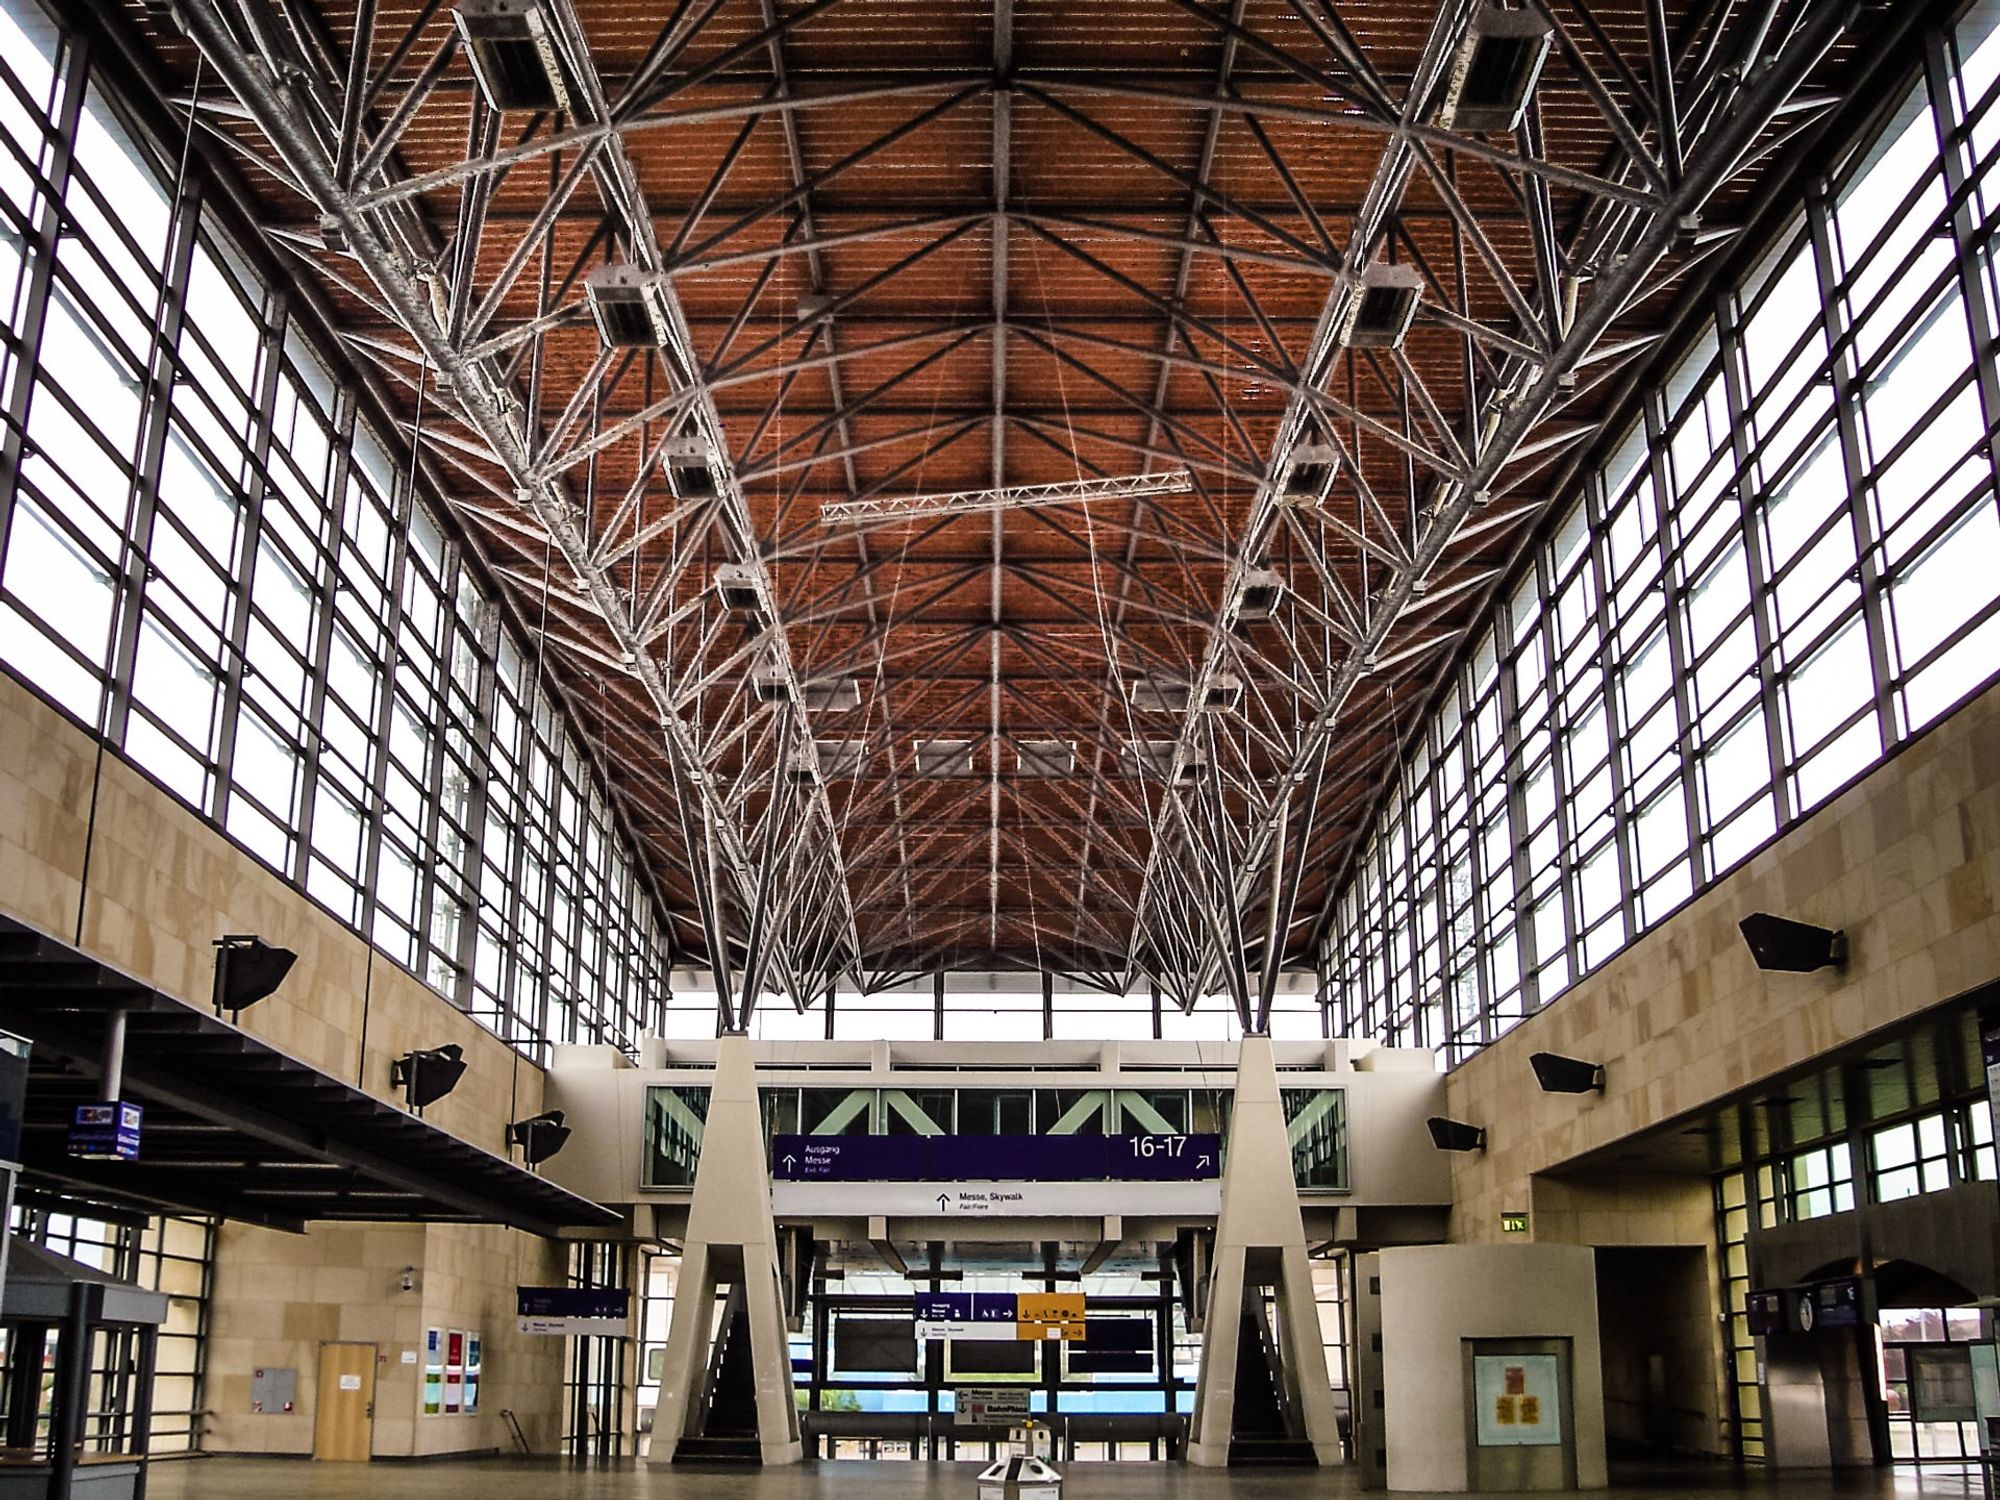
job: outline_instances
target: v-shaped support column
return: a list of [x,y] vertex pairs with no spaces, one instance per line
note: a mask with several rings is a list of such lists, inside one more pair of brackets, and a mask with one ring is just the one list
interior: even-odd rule
[[1264,1318],[1263,1289],[1273,1290],[1278,1320],[1275,1339],[1283,1400],[1291,1429],[1311,1445],[1319,1464],[1339,1464],[1341,1451],[1288,1139],[1269,1037],[1245,1037],[1239,1055],[1188,1458],[1194,1465],[1225,1466],[1236,1425],[1237,1371],[1247,1305],[1255,1319]]
[[764,1464],[800,1463],[803,1454],[790,1365],[768,1170],[754,1067],[747,1037],[728,1035],[718,1040],[717,1061],[696,1174],[649,1458],[654,1465],[670,1462],[683,1439],[704,1437],[704,1385],[711,1363],[715,1297],[719,1284],[740,1286],[746,1301],[759,1447]]

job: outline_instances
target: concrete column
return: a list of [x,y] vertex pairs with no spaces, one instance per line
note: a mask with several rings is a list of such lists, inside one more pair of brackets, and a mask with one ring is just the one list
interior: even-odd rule
[[696,1403],[710,1356],[714,1295],[718,1281],[741,1281],[748,1304],[760,1447],[765,1465],[798,1463],[803,1457],[786,1334],[778,1253],[760,1108],[749,1040],[737,1034],[719,1038],[716,1065],[694,1184],[649,1462],[667,1464],[698,1413]]
[[1289,1144],[1269,1037],[1244,1037],[1240,1049],[1188,1459],[1197,1466],[1226,1465],[1234,1416],[1237,1349],[1245,1298],[1267,1285],[1275,1291],[1286,1396],[1321,1464],[1339,1464],[1341,1457],[1336,1414],[1326,1367]]

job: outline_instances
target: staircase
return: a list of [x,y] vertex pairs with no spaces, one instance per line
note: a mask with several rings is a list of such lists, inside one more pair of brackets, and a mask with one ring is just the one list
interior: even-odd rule
[[1263,1312],[1261,1296],[1254,1292],[1246,1296],[1237,1343],[1234,1404],[1228,1462],[1230,1466],[1311,1466],[1317,1462],[1313,1444],[1304,1440],[1297,1417],[1285,1399],[1279,1351]]
[[741,1286],[735,1286],[726,1299],[720,1330],[711,1352],[693,1432],[682,1437],[675,1447],[674,1463],[762,1463],[748,1305]]

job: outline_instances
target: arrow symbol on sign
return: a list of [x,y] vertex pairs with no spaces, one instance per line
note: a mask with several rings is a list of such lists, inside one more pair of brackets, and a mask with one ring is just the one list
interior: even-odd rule
[[789,1171],[796,1163],[796,1157],[788,1153],[783,1159],[784,1164]]
[[1197,1165],[1198,1168],[1207,1167],[1210,1163],[1211,1159],[1208,1154],[1203,1154],[1198,1158]]
[[936,1200],[941,1211],[945,1210],[948,1206],[949,1202],[949,1195],[940,1192]]

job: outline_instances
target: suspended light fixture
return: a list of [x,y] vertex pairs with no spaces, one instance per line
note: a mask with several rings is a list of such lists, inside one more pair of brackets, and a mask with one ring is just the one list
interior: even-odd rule
[[1017,771],[1024,777],[1040,779],[1059,779],[1073,774],[1076,766],[1076,747],[1073,742],[1062,739],[1038,739],[1017,740]]
[[1349,298],[1340,329],[1340,343],[1351,348],[1400,348],[1416,315],[1424,285],[1423,277],[1414,267],[1377,261],[1366,267]]
[[975,775],[972,741],[963,739],[934,739],[919,741],[914,747],[914,758],[917,774],[927,778],[967,778]]
[[[1125,691],[1127,703],[1134,712],[1160,715],[1185,714],[1196,705],[1195,684],[1183,682],[1166,682],[1144,677],[1126,680]],[[1241,700],[1242,680],[1230,674],[1217,674],[1206,683],[1200,695],[1199,708],[1201,712],[1228,712]]]
[[665,455],[667,474],[675,494],[683,500],[711,499],[719,493],[711,464],[712,454],[705,440],[697,434],[692,433],[669,443]]
[[1520,124],[1553,44],[1553,29],[1538,13],[1525,9],[1506,9],[1488,2],[1476,12],[1454,57],[1447,92],[1437,119],[1445,128],[1467,131],[1514,131]]
[[647,348],[667,344],[671,329],[665,279],[631,264],[608,264],[593,269],[585,279],[585,296],[603,344],[608,348]]
[[498,112],[569,110],[569,89],[555,45],[553,21],[543,0],[461,0],[454,17],[476,81],[488,104]]
[[1191,785],[1198,781],[1200,772],[1207,763],[1205,752],[1198,746],[1192,746],[1182,761],[1177,775],[1172,768],[1179,742],[1169,739],[1147,739],[1129,742],[1121,748],[1121,756],[1129,774],[1138,777],[1152,776],[1178,786]]
[[762,593],[753,570],[746,565],[733,563],[720,565],[713,576],[713,586],[723,609],[729,612],[754,617],[760,621],[766,616]]
[[1338,465],[1337,451],[1329,444],[1307,443],[1294,447],[1277,494],[1278,503],[1292,507],[1313,507],[1322,503],[1331,487]]
[[1234,614],[1238,621],[1255,621],[1268,620],[1273,616],[1284,593],[1284,585],[1281,577],[1274,569],[1256,569],[1246,573],[1237,588]]

